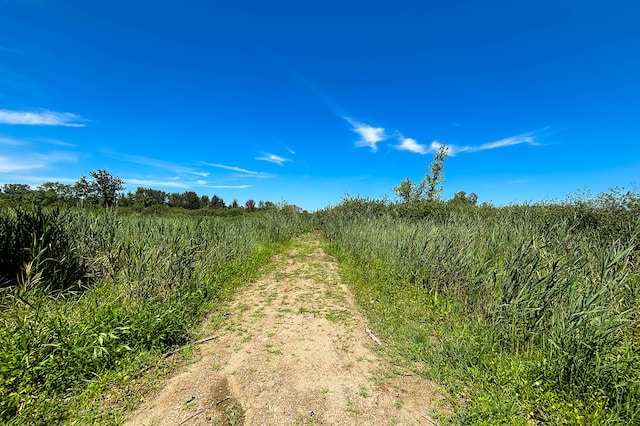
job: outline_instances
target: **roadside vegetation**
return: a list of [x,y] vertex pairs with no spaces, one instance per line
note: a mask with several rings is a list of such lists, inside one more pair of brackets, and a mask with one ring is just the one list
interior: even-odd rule
[[[0,210],[0,424],[51,424],[72,421],[79,412],[91,411],[91,404],[99,404],[101,395],[114,379],[122,385],[137,378],[143,369],[158,362],[162,353],[187,343],[196,325],[241,283],[253,278],[278,248],[292,236],[311,229],[308,216],[286,211],[274,211],[252,216],[228,219],[214,217],[148,216],[124,215],[112,209],[99,211],[13,208]],[[109,413],[100,413],[109,424]]]
[[341,204],[318,213],[332,254],[338,258],[359,302],[383,337],[394,342],[392,351],[397,361],[414,366],[417,373],[444,383],[455,412],[455,424],[640,424],[640,281],[638,237],[640,226],[640,197],[634,193],[617,190],[596,197],[575,197],[564,202],[500,207],[456,201],[412,201],[396,204],[381,200],[346,198]]
[[[619,188],[594,196],[581,192],[564,200],[499,207],[477,203],[477,195],[460,191],[447,201],[441,197],[447,146],[442,145],[421,182],[415,183],[408,178],[392,189],[398,200],[345,197],[340,204],[309,214],[292,205],[249,200],[243,205],[192,193],[174,194],[139,187],[135,193],[121,194],[122,182],[105,171],[93,172],[72,186],[50,183],[35,190],[18,184],[4,185],[0,197],[0,420],[9,424],[50,424],[97,419],[108,423],[120,418],[122,408],[106,409],[98,396],[111,387],[124,387],[171,350],[187,343],[204,315],[222,304],[240,284],[256,277],[260,267],[294,235],[321,228],[329,252],[339,260],[342,274],[377,333],[388,343],[385,347],[396,363],[441,383],[454,415],[439,419],[450,424],[640,424],[640,194]],[[118,405],[132,403],[125,394]]]

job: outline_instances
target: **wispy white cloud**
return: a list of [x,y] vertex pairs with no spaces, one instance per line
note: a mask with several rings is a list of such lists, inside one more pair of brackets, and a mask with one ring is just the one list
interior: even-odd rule
[[40,142],[55,145],[69,147],[73,147],[76,145],[61,140],[49,138],[38,138],[33,140],[35,141],[33,142]]
[[254,171],[238,167],[226,165],[215,163],[202,162],[202,164],[212,167],[233,171],[237,172],[236,177],[241,177],[264,178],[272,178],[276,176],[271,174],[260,172]]
[[9,137],[6,137],[0,136],[0,144],[6,145],[19,146],[23,145],[23,141]]
[[475,147],[470,147],[469,150],[470,152],[492,149],[521,144],[527,144],[535,146],[541,145],[536,140],[532,133],[526,134],[518,135],[502,139],[497,141],[491,142]]
[[284,62],[283,60],[268,49],[262,46],[256,45],[257,50],[263,53],[280,66],[296,81],[305,87],[313,95],[325,105],[331,111],[338,116],[342,116],[346,115],[342,111],[329,97],[307,78]]
[[[464,152],[476,152],[500,148],[522,144],[526,144],[534,146],[538,146],[542,145],[536,140],[534,133],[524,133],[526,134],[517,135],[484,144],[473,146],[447,145],[449,150],[449,155],[454,156],[459,153]],[[430,146],[430,151],[436,151],[440,148],[441,144],[440,142],[434,141]]]
[[146,179],[124,178],[125,184],[129,184],[138,185],[146,187],[162,187],[177,188],[188,189],[189,185],[185,183],[179,182],[175,180],[164,180],[150,179]]
[[54,176],[25,175],[23,174],[6,174],[0,177],[0,186],[5,184],[18,182],[25,183],[31,186],[31,188],[35,188],[40,185],[46,182],[57,182],[67,184],[72,184],[76,182],[78,178],[73,178]]
[[209,176],[209,172],[205,172],[193,169],[193,168],[183,166],[170,162],[142,156],[129,155],[115,154],[115,156],[122,159],[122,160],[136,164],[149,166],[170,171],[174,173],[183,174],[189,174],[204,177]]
[[399,145],[395,145],[396,149],[400,150],[404,150],[420,154],[426,154],[429,149],[426,145],[420,144],[414,139],[410,138],[406,138],[401,136]]
[[270,162],[282,166],[284,162],[288,161],[292,161],[290,159],[279,156],[274,154],[268,153],[262,153],[263,157],[256,157],[255,159],[257,160]]
[[83,118],[76,114],[65,112],[57,112],[46,110],[36,112],[22,111],[16,111],[0,109],[0,124],[24,125],[47,126],[83,127],[84,127]]
[[37,143],[48,144],[67,147],[74,147],[74,145],[70,143],[63,141],[55,139],[47,138],[26,138],[18,139],[8,136],[0,135],[0,145],[23,146],[32,146]]
[[19,157],[14,157],[0,156],[0,172],[4,173],[8,173],[35,170],[45,168],[55,163],[68,162],[76,162],[78,158],[74,155],[66,153],[52,152],[53,153],[41,154],[36,154],[22,155]]
[[362,123],[357,122],[349,118],[345,118],[345,120],[350,123],[353,127],[352,131],[360,135],[361,139],[355,143],[357,147],[369,147],[374,154],[378,150],[377,143],[387,139],[388,138],[385,133],[385,129],[381,127],[375,127]]
[[244,189],[252,187],[252,185],[207,185],[204,187],[215,189]]
[[148,176],[144,178],[123,178],[125,185],[132,185],[156,188],[169,188],[184,189],[186,190],[196,188],[227,189],[243,189],[251,187],[253,185],[234,185],[210,183],[209,181],[202,179],[193,180],[187,179],[182,179],[179,177],[162,177]]
[[41,168],[44,165],[35,163],[31,161],[23,161],[16,159],[11,159],[6,157],[0,156],[0,172],[5,173],[30,170]]
[[258,172],[245,169],[239,167],[226,165],[215,163],[202,162],[202,164],[204,164],[212,167],[224,169],[233,171],[245,174],[255,175],[259,173]]

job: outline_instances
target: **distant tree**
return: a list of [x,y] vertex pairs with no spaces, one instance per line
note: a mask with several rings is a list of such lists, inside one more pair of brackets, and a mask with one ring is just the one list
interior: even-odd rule
[[46,182],[37,187],[36,192],[36,196],[40,204],[49,205],[61,202],[69,202],[73,197],[73,186],[56,182]]
[[245,210],[252,212],[256,210],[256,204],[254,200],[252,199],[250,199],[246,201],[245,206]]
[[91,183],[84,175],[77,181],[76,181],[73,187],[74,198],[75,198],[79,201],[81,206],[85,204],[85,202],[91,202],[95,201],[92,198],[94,194]]
[[229,207],[230,208],[235,209],[240,207],[237,199],[234,199],[232,203]]
[[399,185],[393,188],[393,190],[398,196],[402,201],[407,202],[412,199],[412,195],[414,191],[413,189],[414,185],[409,177],[405,178]]
[[455,196],[448,202],[455,205],[476,205],[477,201],[477,195],[473,192],[468,194],[464,191],[460,191],[453,195]]
[[117,193],[123,189],[124,189],[124,181],[118,177],[112,176],[107,170],[98,170],[90,172],[90,174],[94,180],[92,184],[95,194],[100,204],[107,207],[115,205],[117,198]]
[[89,172],[93,180],[88,180],[86,176],[82,176],[74,185],[74,193],[83,205],[85,201],[107,207],[115,205],[118,192],[124,188],[124,181],[121,179],[112,175],[107,170],[98,170]]
[[278,204],[278,209],[279,207],[280,211],[291,213],[299,213],[303,211],[304,210],[300,207],[294,204],[290,204],[285,201],[283,201]]
[[155,205],[161,205],[165,204],[168,195],[163,191],[155,189],[148,188],[138,187],[133,197],[134,199],[134,204],[140,205],[143,207],[147,207]]
[[210,208],[215,210],[218,209],[224,209],[226,206],[224,200],[216,195],[213,195],[210,201],[209,206]]
[[270,201],[266,201],[264,204],[264,210],[276,210],[278,207],[276,203]]
[[444,161],[448,155],[449,149],[447,145],[443,143],[434,155],[433,160],[429,166],[429,171],[424,176],[420,184],[413,183],[409,177],[405,179],[397,186],[393,188],[393,192],[404,202],[421,200],[432,201],[440,200],[440,194],[442,190],[442,184],[444,180]]
[[200,203],[200,199],[196,192],[190,191],[185,191],[182,195],[182,207],[191,210],[195,210],[201,207]]
[[167,203],[169,207],[182,207],[182,201],[183,199],[182,194],[178,193],[170,193],[167,198]]
[[117,203],[119,207],[130,207],[134,205],[135,203],[135,194],[129,191],[127,194],[120,194],[118,198]]
[[33,194],[30,186],[26,184],[18,184],[15,183],[11,184],[6,184],[2,186],[2,198],[11,203],[20,203],[29,202],[33,201]]
[[201,207],[208,207],[210,203],[210,199],[208,195],[203,195],[200,197],[200,201]]

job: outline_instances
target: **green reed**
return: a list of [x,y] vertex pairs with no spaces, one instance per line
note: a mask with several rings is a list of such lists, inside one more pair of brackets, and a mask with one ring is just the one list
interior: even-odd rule
[[[217,218],[123,216],[114,211],[90,212],[78,211],[6,211],[0,212],[0,235],[15,246],[24,221],[32,220],[31,235],[22,239],[21,258],[4,255],[1,260],[13,268],[16,279],[6,279],[0,303],[0,422],[12,424],[51,424],[69,420],[77,409],[72,403],[88,384],[113,370],[125,370],[146,352],[159,353],[187,342],[194,327],[215,304],[231,294],[235,286],[252,278],[278,247],[292,236],[311,229],[310,217],[277,212],[228,220]],[[83,267],[81,285],[69,285],[77,282],[77,276],[72,274],[67,282],[66,270],[58,267],[68,261],[71,252]],[[57,265],[53,274],[46,268],[50,264]]]
[[[486,378],[500,373],[495,358],[500,353],[520,359],[527,378],[517,387],[520,416],[545,423],[562,422],[569,418],[614,419],[631,423],[640,421],[640,356],[636,348],[640,329],[638,252],[636,234],[629,232],[621,239],[611,237],[611,220],[606,220],[606,230],[552,214],[546,215],[544,208],[460,209],[439,205],[440,214],[416,219],[394,209],[372,215],[345,214],[340,208],[324,213],[324,230],[333,251],[342,261],[362,270],[353,279],[383,287],[375,297],[393,299],[393,304],[405,306],[403,313],[389,313],[387,326],[395,328],[395,335],[419,333],[424,337],[412,337],[412,344],[436,340],[418,359],[435,363],[439,359],[452,369],[487,372],[482,381],[504,382],[504,378]],[[444,326],[434,323],[431,332],[416,325],[413,331],[399,331],[409,322],[408,313],[416,303],[442,304],[444,298],[457,307],[441,318],[432,318],[431,313],[423,313],[426,321],[442,321]],[[459,417],[461,422],[478,422],[482,396],[464,408],[477,414]],[[617,229],[637,229],[638,220],[625,215],[631,223],[619,225]],[[545,390],[534,389],[532,382]],[[363,305],[372,307],[366,299]]]

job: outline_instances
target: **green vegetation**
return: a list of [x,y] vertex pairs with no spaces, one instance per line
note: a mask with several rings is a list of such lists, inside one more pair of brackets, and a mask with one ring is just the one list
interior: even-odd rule
[[125,213],[162,214],[186,213],[195,215],[238,216],[246,213],[281,210],[302,211],[299,207],[284,202],[258,201],[249,198],[242,207],[235,198],[229,205],[219,196],[199,195],[193,191],[186,191],[182,193],[168,193],[161,190],[139,187],[133,192],[123,193],[124,181],[105,170],[96,170],[89,173],[90,178],[83,176],[72,185],[55,182],[46,182],[34,189],[26,184],[16,183],[0,185],[0,206],[22,207],[45,206],[95,208],[116,206]]
[[[384,346],[394,361],[442,384],[455,417],[442,420],[456,424],[640,424],[640,247],[640,194],[618,188],[596,196],[582,193],[563,201],[501,207],[477,203],[477,195],[460,191],[447,201],[440,200],[447,149],[443,144],[420,185],[407,178],[395,189],[399,202],[346,197],[340,204],[310,215],[291,205],[249,200],[242,206],[235,200],[227,206],[222,198],[138,188],[135,193],[120,196],[122,182],[105,171],[91,172],[92,182],[83,177],[73,186],[50,182],[34,190],[23,184],[3,185],[0,201],[0,423],[27,424],[118,422],[123,408],[136,398],[125,389],[158,361],[162,353],[186,343],[205,314],[216,310],[240,285],[250,279],[293,236],[320,226],[330,251],[341,262],[341,271],[373,326],[389,345]],[[100,394],[120,391],[116,409],[101,399]]]
[[[141,216],[122,215],[111,209],[94,213],[82,210],[29,210],[8,208],[0,211],[0,248],[2,271],[0,308],[0,422],[14,424],[49,424],[69,421],[100,400],[94,396],[105,390],[99,386],[107,377],[136,378],[145,365],[153,365],[162,353],[188,342],[195,325],[220,302],[228,297],[238,285],[254,277],[278,247],[294,235],[310,229],[308,216],[285,211],[275,211],[238,219]],[[86,392],[95,392],[93,398]]]
[[442,185],[445,178],[444,171],[444,162],[449,153],[449,148],[444,143],[439,146],[438,150],[434,155],[433,160],[429,166],[429,172],[425,174],[420,184],[414,184],[409,177],[402,181],[398,186],[393,188],[393,191],[403,202],[424,200],[429,201],[436,201],[440,200],[440,194],[442,190]]
[[372,322],[387,340],[394,341],[395,361],[410,364],[421,374],[447,384],[458,424],[638,424],[640,420],[640,353],[637,348],[640,331],[640,280],[638,239],[640,200],[637,194],[616,190],[589,200],[583,197],[560,203],[510,207],[474,206],[470,203],[417,201],[394,204],[380,200],[346,199],[338,206],[319,213],[331,252],[341,261],[343,272]]

